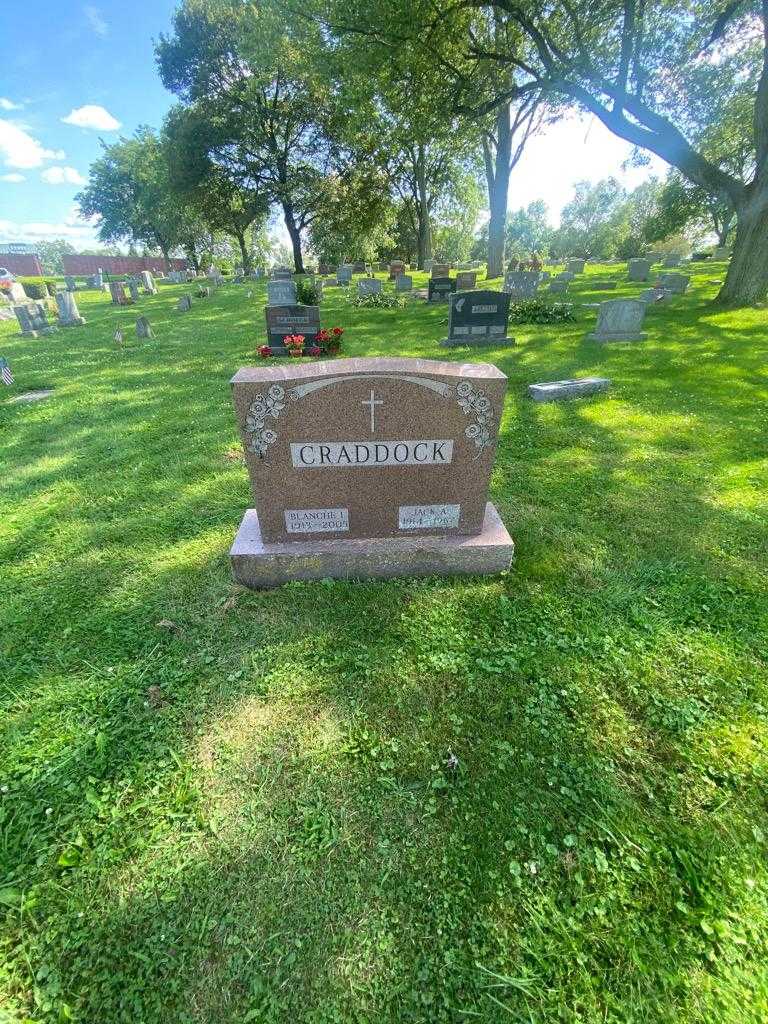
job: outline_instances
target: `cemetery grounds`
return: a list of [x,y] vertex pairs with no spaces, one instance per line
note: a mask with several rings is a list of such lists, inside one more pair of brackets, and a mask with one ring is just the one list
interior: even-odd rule
[[[411,300],[405,310],[352,309],[342,289],[326,288],[321,323],[346,327],[342,355],[393,355],[494,362],[510,377],[491,494],[518,547],[513,569],[502,577],[301,584],[259,594],[233,586],[227,552],[250,497],[227,381],[264,341],[265,284],[224,287],[182,314],[174,307],[185,286],[168,286],[126,311],[98,292],[77,292],[86,325],[36,340],[20,338],[15,321],[0,323],[0,353],[10,360],[16,383],[0,393],[0,730],[0,1021],[10,1022],[379,1024],[383,1022],[759,1022],[768,1019],[767,637],[768,335],[764,308],[722,313],[707,306],[724,266],[693,263],[690,293],[647,312],[645,344],[601,346],[584,340],[596,311],[580,310],[578,324],[511,326],[517,347],[442,350],[448,307]],[[524,396],[528,383],[592,374],[613,378],[612,391],[577,402],[539,406]],[[567,296],[579,303],[639,294],[622,267],[589,267]],[[15,393],[53,387],[47,401],[11,404]],[[148,315],[155,339],[137,342],[133,321]],[[591,283],[618,279],[615,292],[592,291]]]

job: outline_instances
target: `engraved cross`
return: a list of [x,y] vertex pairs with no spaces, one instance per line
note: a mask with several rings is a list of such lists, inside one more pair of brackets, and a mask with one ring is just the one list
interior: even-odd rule
[[364,400],[359,404],[370,406],[371,433],[375,433],[375,406],[384,404],[383,400],[375,400],[375,393],[373,389],[370,390],[370,397],[368,400]]

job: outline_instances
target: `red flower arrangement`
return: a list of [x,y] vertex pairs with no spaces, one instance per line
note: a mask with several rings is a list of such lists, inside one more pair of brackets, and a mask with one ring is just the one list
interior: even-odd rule
[[295,357],[299,357],[303,355],[305,340],[305,336],[298,334],[293,335],[284,336],[284,344],[288,351],[289,356]]
[[272,350],[269,345],[263,345],[258,348],[258,353],[261,358],[267,358],[273,355]]
[[316,345],[307,349],[307,354],[314,357],[320,356],[322,353],[320,346]]
[[315,339],[322,351],[331,355],[338,353],[341,346],[341,338],[344,332],[343,328],[337,326],[330,329],[322,329],[316,334]]

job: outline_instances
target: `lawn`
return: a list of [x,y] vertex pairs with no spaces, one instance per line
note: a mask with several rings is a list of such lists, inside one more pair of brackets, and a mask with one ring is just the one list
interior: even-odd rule
[[[76,296],[87,325],[33,341],[0,322],[0,354],[9,358],[17,383],[0,391],[0,701],[0,1022],[98,1024],[328,1024],[764,1022],[768,1016],[768,692],[767,649],[768,337],[766,309],[717,313],[708,306],[724,267],[696,265],[690,294],[648,311],[645,344],[601,346],[585,341],[596,311],[583,308],[575,325],[516,327],[517,347],[442,351],[447,309],[412,300],[406,310],[352,310],[340,289],[326,290],[322,325],[346,327],[344,354],[493,360],[510,381],[491,494],[518,546],[514,568],[502,577],[288,585],[274,592],[249,592],[232,585],[227,552],[250,497],[227,382],[264,341],[264,286],[223,288],[185,314],[174,310],[184,286],[165,286],[138,307],[152,321],[155,341],[135,340],[133,311],[117,310],[101,292]],[[568,404],[536,405],[525,397],[527,383],[589,373],[612,377],[612,392]],[[640,292],[619,267],[601,267],[573,283],[570,297],[586,303]],[[10,404],[14,392],[54,387],[44,403]],[[593,291],[590,282],[621,278],[617,292]],[[112,339],[118,322],[128,329],[122,349]]]

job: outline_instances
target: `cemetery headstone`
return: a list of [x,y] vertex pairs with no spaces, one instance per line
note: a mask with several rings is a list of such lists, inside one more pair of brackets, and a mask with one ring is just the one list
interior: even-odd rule
[[390,262],[389,269],[389,280],[393,281],[405,272],[405,263],[400,260],[394,260]]
[[277,281],[293,281],[293,274],[290,269],[282,268],[277,268],[272,273],[272,280]]
[[351,283],[352,277],[352,267],[350,266],[342,265],[337,268],[336,276],[337,280],[337,285],[342,286],[347,286]]
[[513,300],[526,300],[535,297],[541,278],[539,272],[523,271],[508,271],[505,276],[503,290]]
[[450,264],[435,264],[433,263],[431,267],[431,278],[444,277],[448,277],[450,273]]
[[564,280],[570,282],[573,280],[576,275],[573,271],[567,270],[561,272],[557,274],[555,279]]
[[56,293],[56,300],[58,311],[58,325],[62,327],[69,326],[79,326],[86,324],[85,320],[80,314],[72,291],[60,291]]
[[18,282],[11,282],[8,290],[10,301],[13,303],[19,303],[23,304],[27,302],[27,295],[22,285]]
[[313,344],[315,336],[320,331],[320,312],[318,306],[295,304],[285,304],[285,305],[265,307],[267,334],[267,342],[276,354],[287,355],[287,350],[284,344],[284,338],[289,335],[301,335],[305,337],[307,346]]
[[492,365],[410,359],[360,358],[329,362],[289,364],[278,368],[246,367],[233,377],[233,397],[255,504],[246,512],[230,555],[236,580],[249,587],[270,587],[298,579],[354,578],[494,573],[508,569],[514,546],[495,509],[487,499],[507,381],[505,375]]
[[430,259],[424,259],[424,270],[427,272],[431,272],[432,268],[434,264],[434,260]]
[[366,272],[366,265],[364,261],[355,261],[352,265],[352,272],[355,274],[362,274]]
[[139,289],[137,281],[132,278],[128,282],[128,286],[131,298],[134,303],[139,302]]
[[183,295],[178,299],[177,310],[180,311],[189,311],[192,306],[191,297],[187,295]]
[[600,342],[625,341],[643,341],[647,336],[642,330],[643,322],[647,307],[646,303],[637,299],[613,299],[601,303],[599,307],[597,325],[595,331],[587,335],[588,340]]
[[680,266],[681,262],[681,256],[677,254],[671,254],[666,257],[663,261],[663,266],[666,268],[675,268]]
[[76,282],[74,276],[65,276],[65,284],[67,291],[72,292],[76,291]]
[[154,283],[153,274],[149,271],[145,270],[141,272],[141,278],[143,287],[145,294],[150,295],[157,294],[157,289]]
[[296,283],[292,280],[285,281],[267,281],[267,305],[291,305],[296,302],[297,294]]
[[552,294],[566,294],[570,283],[568,279],[562,279],[559,275],[552,279],[549,284],[549,292]]
[[144,315],[136,319],[136,334],[138,339],[150,339],[154,337],[149,320]]
[[413,285],[413,279],[410,275],[400,274],[395,279],[395,292],[411,292]]
[[490,345],[513,345],[515,339],[507,336],[509,314],[510,296],[502,292],[490,290],[478,290],[469,292],[451,294],[449,302],[448,338],[439,343],[444,347]]
[[585,268],[585,259],[572,258],[566,261],[566,271],[574,275],[579,275],[583,273]]
[[429,280],[427,302],[447,301],[450,294],[455,293],[456,289],[456,280],[446,276],[444,277],[433,277]]
[[120,282],[111,282],[109,288],[112,300],[112,304],[120,306],[130,305],[133,301],[126,296],[124,285]]
[[57,327],[48,323],[46,305],[40,301],[14,306],[14,311],[23,336],[36,338],[40,335],[48,335],[57,332]]
[[662,287],[667,291],[673,294],[685,294],[690,281],[690,276],[679,274],[663,274],[660,279]]
[[587,378],[571,379],[533,384],[528,386],[528,394],[535,401],[544,403],[561,400],[567,400],[582,397],[607,390],[611,385],[611,379],[599,377],[585,377]]
[[196,294],[197,298],[203,299],[211,296],[211,286],[205,285],[207,286],[200,285],[197,290]]
[[651,267],[651,263],[650,259],[644,258],[637,258],[628,260],[628,278],[630,281],[643,282],[647,281],[650,274]]
[[179,279],[178,283],[188,283],[195,280],[197,275],[194,269],[188,269],[184,272],[179,272]]
[[671,293],[667,291],[662,287],[657,287],[655,286],[640,293],[640,300],[652,304],[666,300],[670,297]]
[[477,276],[475,271],[464,271],[457,273],[456,286],[458,291],[467,290],[474,290],[476,285],[476,278]]
[[358,297],[363,297],[369,295],[382,293],[382,280],[374,278],[362,278],[357,281],[357,293]]

